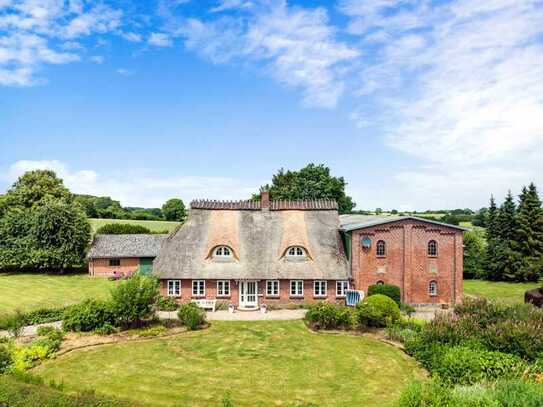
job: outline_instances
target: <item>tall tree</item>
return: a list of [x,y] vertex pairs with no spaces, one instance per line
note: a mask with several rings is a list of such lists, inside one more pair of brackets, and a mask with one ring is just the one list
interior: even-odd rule
[[516,242],[516,207],[513,196],[509,190],[504,202],[500,208],[497,219],[497,228],[498,238],[496,244],[497,254],[497,280],[509,280],[514,281],[518,279],[517,275],[519,264],[519,256],[515,250]]
[[487,242],[484,263],[484,278],[491,280],[499,280],[498,261],[497,262],[498,254],[499,235],[498,232],[498,216],[499,212],[494,198],[491,194],[490,202],[485,221],[487,226],[486,232]]
[[[340,213],[348,213],[354,208],[355,204],[351,197],[347,196],[345,192],[346,183],[343,177],[335,177],[330,174],[330,169],[322,164],[318,165],[310,164],[298,171],[287,171],[280,169],[272,178],[272,184],[263,186],[261,190],[269,191],[270,195],[270,199],[277,200],[329,199],[337,200]],[[259,193],[252,198],[259,198]]]
[[18,179],[8,191],[5,197],[7,205],[11,207],[16,206],[28,208],[41,204],[44,200],[50,198],[68,201],[72,200],[72,195],[68,189],[64,186],[62,179],[58,178],[54,172],[50,170],[35,170],[27,172],[20,177]]
[[485,277],[484,268],[485,246],[483,233],[476,230],[465,232],[464,237],[464,278],[481,278]]
[[162,213],[164,218],[169,221],[175,221],[182,222],[186,217],[186,213],[185,206],[182,200],[176,198],[172,198],[167,201],[162,207]]

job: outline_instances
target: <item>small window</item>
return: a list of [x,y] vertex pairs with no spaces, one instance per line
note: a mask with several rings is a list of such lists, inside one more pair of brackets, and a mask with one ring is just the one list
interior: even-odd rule
[[436,241],[434,240],[430,240],[428,243],[428,256],[432,256],[434,257],[438,255],[438,246]]
[[266,295],[269,296],[279,296],[279,281],[277,280],[267,280],[266,285]]
[[429,285],[428,286],[428,292],[430,296],[436,296],[438,293],[437,281],[430,281]]
[[290,283],[290,296],[299,297],[303,297],[303,280],[291,280]]
[[349,284],[348,281],[336,281],[336,297],[345,297],[346,293],[345,293],[348,288],[349,288]]
[[327,281],[321,280],[318,280],[314,281],[314,296],[317,297],[326,297],[327,295]]
[[293,246],[288,249],[287,254],[288,257],[297,258],[301,258],[306,257],[306,254],[305,249],[299,246]]
[[384,285],[384,281],[380,280],[376,282],[376,285]]
[[213,256],[219,258],[228,258],[232,257],[232,250],[227,246],[218,246],[214,251]]
[[171,297],[180,297],[181,295],[181,281],[179,280],[168,280],[167,282],[168,296]]
[[385,256],[386,254],[386,245],[385,241],[381,240],[379,240],[376,245],[376,255],[379,256]]
[[192,295],[195,296],[205,296],[205,280],[193,280],[192,283]]
[[109,266],[112,267],[120,267],[121,263],[120,259],[109,259]]
[[230,296],[230,281],[228,280],[220,280],[218,281],[217,282],[217,296],[227,297]]

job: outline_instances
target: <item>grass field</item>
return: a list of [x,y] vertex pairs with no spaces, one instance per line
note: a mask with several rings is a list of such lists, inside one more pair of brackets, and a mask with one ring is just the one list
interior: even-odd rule
[[87,298],[108,298],[110,289],[116,283],[100,278],[91,278],[84,274],[70,275],[17,274],[0,274],[0,315],[10,313],[16,310],[27,311],[43,307],[59,307],[80,302]]
[[526,290],[541,286],[541,283],[519,283],[497,282],[478,280],[464,280],[464,294],[468,295],[485,297],[491,300],[511,304],[524,302],[524,294]]
[[169,232],[173,230],[180,222],[158,221],[132,220],[116,219],[89,219],[92,228],[92,232],[95,233],[98,228],[106,224],[113,223],[119,223],[140,225],[148,228],[154,232],[160,232],[165,231]]
[[108,345],[73,352],[45,363],[31,371],[49,381],[62,382],[67,390],[95,389],[97,393],[137,400],[155,405],[178,405],[219,406],[228,393],[234,406],[288,406],[312,404],[322,406],[380,406],[393,405],[403,387],[411,380],[424,375],[415,362],[396,348],[371,338],[344,334],[318,334],[310,332],[301,321],[261,321],[239,322],[214,321],[209,329],[171,338],[159,338],[148,341]]

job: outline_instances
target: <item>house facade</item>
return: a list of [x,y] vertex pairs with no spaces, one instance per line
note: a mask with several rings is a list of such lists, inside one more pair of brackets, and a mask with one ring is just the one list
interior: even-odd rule
[[130,275],[137,271],[147,274],[151,274],[153,267],[153,261],[158,254],[161,246],[167,235],[139,234],[128,234],[124,235],[96,235],[93,240],[90,252],[88,256],[89,262],[89,275],[99,277],[107,277],[125,275]]
[[343,302],[346,288],[367,291],[368,285],[383,283],[394,284],[400,287],[403,302],[415,304],[450,304],[460,302],[462,293],[463,228],[412,217],[365,217],[358,215],[339,216],[336,202],[328,200],[302,201],[270,201],[267,193],[262,193],[262,201],[192,201],[187,222],[165,239],[154,262],[153,272],[160,280],[161,294],[182,303],[194,299],[216,299],[246,309],[255,309],[262,304],[278,306],[319,301]]

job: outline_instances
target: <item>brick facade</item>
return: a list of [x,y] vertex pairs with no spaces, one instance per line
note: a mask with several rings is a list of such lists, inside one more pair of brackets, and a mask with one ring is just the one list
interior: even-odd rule
[[[369,285],[382,281],[387,284],[393,284],[400,287],[403,302],[414,304],[449,304],[461,302],[462,297],[463,253],[463,231],[416,220],[405,220],[365,228],[352,231],[352,274],[354,288],[367,291]],[[428,242],[435,239],[438,246],[437,256],[428,256]],[[376,245],[379,240],[384,240],[386,247],[385,256],[377,256]],[[437,295],[429,295],[429,284],[432,280],[437,283]],[[362,248],[361,239],[367,235],[371,240],[371,248]]]
[[139,257],[135,257],[131,258],[120,258],[120,266],[110,266],[109,264],[110,258],[101,258],[93,259],[89,260],[89,274],[92,276],[97,276],[106,277],[113,276],[115,272],[118,274],[122,273],[126,274],[130,274],[138,270],[139,264]]

